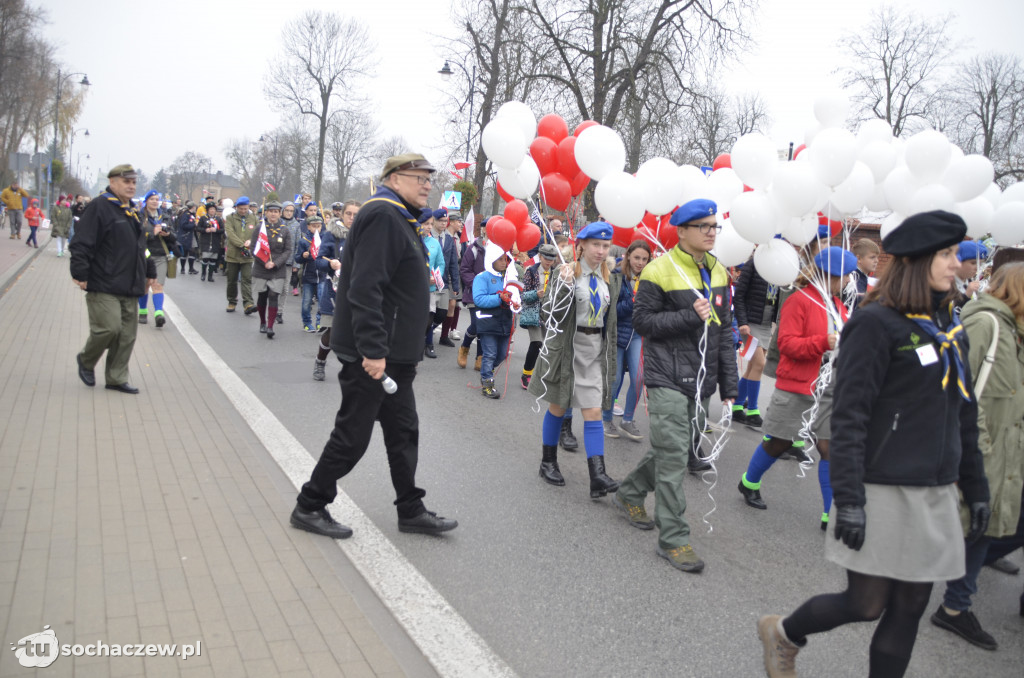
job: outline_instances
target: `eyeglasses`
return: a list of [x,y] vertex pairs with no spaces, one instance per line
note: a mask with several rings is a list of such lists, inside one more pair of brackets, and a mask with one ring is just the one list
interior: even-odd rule
[[686,227],[691,227],[698,228],[701,234],[705,235],[710,234],[712,230],[716,233],[722,232],[722,225],[716,223],[714,224],[687,224]]
[[395,172],[396,175],[401,176],[409,177],[417,179],[418,184],[422,186],[432,183],[430,176],[408,174],[397,172]]

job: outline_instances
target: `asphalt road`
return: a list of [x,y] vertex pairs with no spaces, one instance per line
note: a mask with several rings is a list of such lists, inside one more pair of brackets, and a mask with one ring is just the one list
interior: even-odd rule
[[[541,412],[517,381],[528,342],[525,332],[517,333],[506,397],[494,402],[478,394],[478,373],[457,368],[454,349],[438,347],[439,359],[422,362],[415,386],[420,420],[419,485],[427,490],[427,508],[459,520],[460,528],[441,539],[398,533],[391,484],[379,430],[361,464],[340,485],[502,658],[522,676],[763,676],[755,623],[761,614],[789,612],[811,595],[844,589],[844,571],[823,559],[820,496],[815,469],[799,479],[795,462],[778,462],[766,476],[762,490],[769,511],[746,508],[735,487],[760,436],[746,427],[734,427],[719,467],[720,478],[712,493],[701,479],[688,478],[685,486],[694,547],[708,565],[700,576],[678,572],[656,555],[656,533],[632,529],[608,499],[590,500],[585,454],[559,452],[566,488],[551,487],[539,479]],[[224,277],[211,284],[187,275],[168,282],[167,291],[197,329],[315,458],[329,435],[340,399],[334,358],[329,359],[327,382],[314,382],[311,375],[318,337],[301,331],[298,296],[285,298],[286,321],[272,342],[258,333],[259,317],[225,313]],[[985,569],[974,608],[986,629],[1001,643],[997,653],[976,648],[927,622],[944,588],[937,586],[918,637],[909,676],[1020,676],[1024,657],[1024,620],[1017,613],[1024,574],[1013,577]],[[797,662],[802,675],[841,678],[867,675],[871,624],[859,624],[813,638]],[[623,439],[606,441],[606,462],[610,476],[621,480],[645,453],[646,445]],[[766,378],[760,394],[762,406],[769,401],[772,380]],[[636,422],[646,435],[649,421],[641,405]],[[174,331],[174,317],[163,331]],[[505,371],[495,375],[500,387]],[[581,439],[581,421],[574,428]]]

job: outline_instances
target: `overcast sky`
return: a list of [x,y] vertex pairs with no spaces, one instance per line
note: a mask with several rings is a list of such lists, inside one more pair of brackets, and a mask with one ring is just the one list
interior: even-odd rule
[[[264,0],[101,0],[43,0],[51,21],[45,32],[59,45],[58,58],[74,70],[86,73],[92,83],[78,127],[89,128],[90,137],[76,136],[73,154],[94,172],[122,162],[131,162],[151,175],[188,149],[213,157],[215,169],[229,170],[222,151],[229,138],[255,138],[283,120],[263,96],[263,79],[269,59],[277,52],[283,23],[310,8],[356,16],[366,23],[378,46],[374,77],[360,94],[373,100],[384,136],[403,135],[417,151],[442,156],[443,82],[437,73],[447,55],[438,36],[455,35],[446,0],[392,0],[388,2],[296,0],[281,3]],[[759,14],[750,31],[756,45],[721,80],[734,92],[757,91],[767,101],[774,123],[771,135],[781,149],[791,141],[801,144],[804,130],[811,124],[815,90],[840,84],[833,72],[843,62],[837,43],[845,30],[865,24],[877,0],[761,0]],[[1018,0],[903,0],[897,4],[933,15],[957,12],[954,30],[965,45],[963,56],[986,49],[1024,54],[1019,32],[1024,22],[1024,2]]]

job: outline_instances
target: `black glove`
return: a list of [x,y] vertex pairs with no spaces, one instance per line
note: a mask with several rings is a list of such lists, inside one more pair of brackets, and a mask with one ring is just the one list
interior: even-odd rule
[[860,550],[864,543],[866,530],[866,517],[863,507],[852,505],[837,506],[836,516],[835,539],[841,539],[846,546],[856,551]]
[[991,513],[988,502],[975,502],[970,504],[970,528],[966,538],[967,543],[973,543],[986,533]]

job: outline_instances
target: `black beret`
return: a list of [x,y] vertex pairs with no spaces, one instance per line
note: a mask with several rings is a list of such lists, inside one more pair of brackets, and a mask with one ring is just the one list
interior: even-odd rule
[[893,256],[918,257],[929,254],[960,243],[967,234],[967,226],[959,215],[939,210],[911,215],[883,239],[882,246],[885,252]]

